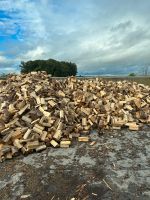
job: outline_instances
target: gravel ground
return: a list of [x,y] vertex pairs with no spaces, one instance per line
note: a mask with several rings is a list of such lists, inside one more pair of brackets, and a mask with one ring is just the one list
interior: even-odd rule
[[0,163],[0,200],[17,200],[21,199],[30,200],[91,200],[107,200],[111,199],[126,200],[150,200],[150,144],[149,140],[150,136],[150,128],[147,127],[144,131],[132,132],[126,130],[101,133],[99,134],[95,132],[91,133],[91,140],[97,142],[92,146],[88,143],[78,143],[75,140],[71,148],[65,149],[58,149],[50,148],[40,153],[31,154],[25,157],[22,156]]

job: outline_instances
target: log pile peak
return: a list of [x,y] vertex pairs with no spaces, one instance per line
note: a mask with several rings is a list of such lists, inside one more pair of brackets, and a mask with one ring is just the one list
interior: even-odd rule
[[77,138],[81,142],[89,142],[89,132],[94,129],[100,130],[119,129],[126,127],[132,130],[138,130],[144,124],[150,124],[150,87],[135,82],[131,83],[127,81],[120,81],[116,82],[103,80],[98,78],[92,79],[78,79],[75,77],[70,77],[58,80],[50,77],[44,72],[32,72],[28,74],[14,75],[10,76],[5,80],[0,80],[0,160],[8,159],[21,153],[26,154],[30,153],[34,151],[38,152],[47,148],[47,146],[58,147],[68,147],[71,145],[73,138]]

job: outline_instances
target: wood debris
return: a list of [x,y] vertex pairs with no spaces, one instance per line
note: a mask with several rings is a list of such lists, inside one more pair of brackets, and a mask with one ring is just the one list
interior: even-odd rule
[[[20,153],[27,154],[34,151],[38,152],[44,150],[47,146],[67,148],[72,144],[72,140],[76,138],[81,142],[89,142],[90,138],[89,134],[92,129],[105,130],[112,129],[119,130],[126,127],[130,130],[136,131],[140,129],[143,124],[150,124],[150,87],[135,82],[131,83],[127,81],[120,81],[116,82],[103,80],[98,78],[94,79],[78,79],[75,77],[71,77],[64,79],[53,79],[44,72],[34,72],[27,74],[15,75],[11,75],[5,80],[0,80],[0,160],[10,159]],[[89,144],[93,146],[96,142],[94,141]]]

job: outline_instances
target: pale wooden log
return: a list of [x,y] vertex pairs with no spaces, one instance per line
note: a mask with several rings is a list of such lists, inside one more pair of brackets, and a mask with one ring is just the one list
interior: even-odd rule
[[0,150],[3,148],[4,144],[2,143],[0,143]]
[[87,124],[87,119],[86,118],[82,118],[82,126],[86,126]]
[[92,141],[90,144],[90,146],[92,146],[96,144],[96,141]]
[[96,123],[96,116],[94,115],[90,115],[89,118],[93,123]]
[[48,128],[52,127],[52,124],[48,123],[43,123],[41,124],[45,127],[50,127]]
[[147,121],[147,123],[150,123],[150,116],[149,114]]
[[107,117],[107,124],[110,122],[111,118],[111,116],[109,114]]
[[39,111],[43,113],[44,111],[43,107],[39,106]]
[[48,103],[51,107],[55,107],[56,105],[56,104],[53,100],[49,100],[51,101],[48,101]]
[[5,135],[2,139],[2,140],[4,143],[8,143],[10,140],[12,136],[13,132],[10,133]]
[[111,103],[110,107],[112,108],[110,109],[114,111],[115,109],[115,103]]
[[102,97],[106,95],[106,92],[102,90],[103,91],[100,91],[101,98]]
[[91,126],[89,124],[88,126],[84,126],[84,131],[86,131],[90,130]]
[[32,118],[31,120],[30,118],[26,116],[22,116],[22,120],[26,122],[31,123],[32,122]]
[[24,146],[20,143],[19,139],[15,139],[13,142],[13,144],[16,148],[17,146],[17,149],[20,149]]
[[30,93],[30,96],[36,98],[36,94],[34,90],[33,92]]
[[89,142],[89,137],[78,137],[78,141],[81,142]]
[[62,130],[63,128],[63,123],[60,121],[58,125],[57,130]]
[[26,110],[27,109],[31,106],[28,104],[24,106],[18,113],[20,115],[22,115]]
[[20,102],[16,105],[17,108],[21,110],[22,108],[26,106],[26,102],[24,100]]
[[84,130],[83,129],[82,134],[86,135],[89,134],[89,130]]
[[71,145],[71,141],[69,140],[65,140],[60,142],[60,146],[63,145]]
[[35,120],[30,123],[33,124],[34,124],[40,121],[39,117],[38,119]]
[[84,85],[83,88],[83,92],[87,92],[87,85]]
[[53,147],[58,147],[59,145],[55,140],[51,140],[50,143]]
[[4,125],[6,126],[4,127],[9,127],[15,124],[19,119],[20,118],[16,118],[14,119],[8,123]]
[[29,73],[31,73],[31,75],[35,75],[39,72],[33,71]]
[[38,152],[45,150],[47,148],[46,145],[42,145],[40,146],[35,149],[37,153]]
[[139,98],[135,99],[134,100],[135,105],[139,108],[141,108],[141,99]]
[[2,155],[3,155],[11,151],[11,147],[7,145],[4,145],[1,149],[0,151]]
[[43,114],[45,117],[48,117],[52,114],[50,112],[44,111]]
[[29,136],[32,130],[30,129],[28,129],[25,134],[24,133],[23,139],[28,139]]
[[9,107],[8,111],[11,113],[15,113],[16,111],[16,109],[13,104],[10,104]]
[[33,132],[34,131],[39,134],[41,134],[39,135],[43,134],[43,131],[40,129],[34,126],[33,128]]
[[64,111],[62,110],[60,110],[60,118],[64,118]]
[[41,141],[45,141],[45,140],[47,136],[48,132],[44,131],[43,130],[43,134],[41,136]]
[[149,103],[150,105],[150,97],[147,97],[146,99],[147,103]]
[[89,123],[92,127],[93,123],[89,118],[88,120]]
[[41,100],[40,97],[37,96],[35,97],[37,104],[41,104]]
[[64,97],[65,97],[65,93],[63,91],[59,90],[58,93],[59,96]]
[[12,154],[13,153],[9,152],[5,154],[5,158],[8,159],[12,159]]
[[35,127],[42,130],[43,132],[44,128],[45,127],[38,125],[40,124],[34,124],[34,128]]
[[33,138],[29,138],[27,139],[21,139],[19,140],[21,145],[22,144],[32,141],[33,141]]
[[42,99],[40,100],[42,105],[45,105],[46,103],[45,99],[44,98],[40,98]]
[[72,134],[69,134],[69,139],[72,140],[73,136],[72,138]]
[[98,114],[97,110],[94,108],[93,110],[96,115]]
[[46,105],[42,105],[43,110],[46,111],[48,110],[48,107]]
[[38,146],[39,148],[39,141],[31,141],[33,142],[28,142],[26,146],[27,148],[27,150],[32,150],[37,148]]
[[17,92],[16,93],[16,94],[19,98],[19,100],[23,100],[23,98],[21,94]]
[[24,155],[28,154],[28,150],[24,147],[23,148],[22,146],[21,151]]
[[131,130],[138,131],[139,129],[139,125],[131,125],[133,124],[129,125],[129,130]]
[[60,139],[62,135],[62,131],[60,130],[56,130],[55,134],[53,136],[54,139],[59,140],[60,140]]
[[133,109],[131,105],[125,105],[124,108],[125,109],[132,111]]
[[20,128],[16,129],[13,133],[11,137],[13,139],[11,140],[18,139],[22,138],[22,132]]
[[124,106],[126,103],[126,101],[119,101],[118,105],[119,103],[119,106]]
[[119,126],[113,126],[112,128],[115,130],[120,130],[122,128]]
[[89,108],[85,108],[81,107],[81,112],[82,112],[89,116],[91,112],[91,109]]
[[37,92],[41,90],[42,88],[42,86],[38,85],[36,85],[35,92]]
[[42,116],[40,120],[39,118],[39,122],[42,126],[44,122],[47,118],[48,117]]
[[148,104],[144,101],[141,103],[141,108],[142,108]]

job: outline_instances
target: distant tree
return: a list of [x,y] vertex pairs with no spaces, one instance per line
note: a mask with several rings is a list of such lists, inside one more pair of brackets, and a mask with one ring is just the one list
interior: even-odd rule
[[64,76],[75,76],[77,73],[77,65],[74,63],[61,61],[57,61],[53,59],[49,59],[47,60],[40,60],[28,61],[26,62],[22,61],[20,65],[21,71],[21,73],[28,73],[32,71],[45,71],[53,76],[63,77]]
[[127,76],[136,76],[136,74],[135,73],[131,73]]
[[0,79],[6,79],[7,78],[7,74],[3,73],[1,74],[0,75]]

